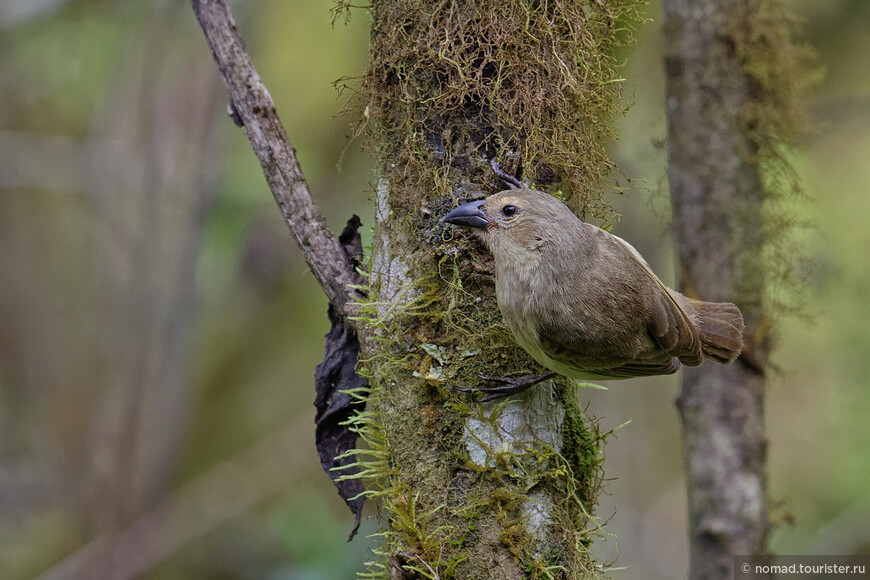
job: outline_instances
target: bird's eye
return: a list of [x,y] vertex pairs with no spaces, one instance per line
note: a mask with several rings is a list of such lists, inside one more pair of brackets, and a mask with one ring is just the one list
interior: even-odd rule
[[502,208],[502,212],[504,216],[509,217],[514,216],[512,215],[516,214],[517,210],[516,206],[512,205],[506,205]]

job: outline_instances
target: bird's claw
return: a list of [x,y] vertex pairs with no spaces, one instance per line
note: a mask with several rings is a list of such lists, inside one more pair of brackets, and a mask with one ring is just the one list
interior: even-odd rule
[[455,387],[455,390],[467,393],[479,392],[483,395],[479,399],[480,402],[488,402],[503,397],[520,393],[541,382],[553,377],[556,373],[551,371],[535,375],[526,375],[518,377],[496,377],[484,375],[478,377],[483,380],[498,384],[492,386],[470,387]]

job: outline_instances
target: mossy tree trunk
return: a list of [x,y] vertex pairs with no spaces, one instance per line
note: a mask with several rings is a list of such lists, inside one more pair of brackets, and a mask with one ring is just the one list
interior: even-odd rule
[[501,376],[542,370],[514,342],[496,307],[490,257],[478,241],[443,224],[439,219],[458,204],[503,189],[490,168],[491,161],[553,193],[560,193],[583,216],[607,214],[598,194],[611,166],[604,151],[608,117],[617,111],[618,86],[612,48],[626,41],[638,10],[635,2],[560,1],[539,5],[481,0],[459,3],[437,0],[382,0],[372,4],[372,61],[364,84],[367,130],[380,155],[383,173],[376,196],[376,217],[368,303],[360,304],[364,371],[370,379],[369,409],[356,422],[370,450],[359,457],[367,475],[378,479],[372,493],[380,496],[383,508],[381,561],[372,563],[372,576],[396,578],[576,578],[596,575],[587,549],[597,525],[591,516],[600,482],[600,435],[581,412],[575,385],[562,379],[544,383],[508,402],[478,403],[453,387],[478,385],[481,375]]
[[778,202],[797,188],[796,178],[781,154],[801,125],[793,93],[806,76],[800,72],[805,53],[790,43],[787,16],[778,0],[663,0],[670,188],[681,272],[680,290],[689,296],[716,301],[733,301],[742,309],[746,324],[744,352],[734,365],[685,368],[677,404],[683,424],[689,505],[690,564],[689,579],[732,579],[733,555],[765,555],[769,529],[764,412],[765,373],[772,344],[770,283],[789,285],[787,269],[796,262],[783,248],[787,235]]

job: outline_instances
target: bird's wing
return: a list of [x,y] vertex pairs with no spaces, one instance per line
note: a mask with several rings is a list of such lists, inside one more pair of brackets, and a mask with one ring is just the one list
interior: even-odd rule
[[[699,336],[693,323],[668,289],[652,271],[637,251],[625,241],[593,226],[589,226],[600,237],[598,241],[602,254],[599,258],[605,263],[616,264],[619,272],[625,279],[622,284],[633,289],[637,304],[627,305],[621,314],[636,320],[638,336],[623,336],[614,344],[611,338],[591,335],[570,313],[571,307],[561,316],[542,317],[537,320],[536,329],[540,346],[544,354],[564,369],[574,371],[566,374],[582,375],[591,374],[606,378],[623,378],[674,373],[681,363],[692,366],[700,364],[703,358]],[[642,321],[636,319],[642,316],[647,319]]]
[[[677,359],[660,349],[628,362],[614,358],[607,359],[609,353],[599,352],[590,352],[578,333],[566,333],[563,326],[551,324],[538,324],[537,331],[540,345],[544,353],[559,366],[560,372],[577,378],[598,379],[618,379],[669,374],[676,372],[682,366]],[[573,339],[566,342],[568,335]]]
[[669,355],[677,358],[684,364],[691,366],[699,365],[703,359],[699,335],[693,323],[666,286],[660,281],[640,254],[627,242],[616,236],[602,231],[611,240],[632,260],[639,266],[638,272],[649,279],[657,290],[652,297],[651,316],[648,327],[650,334],[659,346]]
[[641,377],[672,374],[676,372],[682,366],[678,360],[672,357],[665,363],[656,363],[634,362],[607,369],[598,369],[590,371],[590,374],[599,375],[604,378],[612,378],[616,379],[623,378]]

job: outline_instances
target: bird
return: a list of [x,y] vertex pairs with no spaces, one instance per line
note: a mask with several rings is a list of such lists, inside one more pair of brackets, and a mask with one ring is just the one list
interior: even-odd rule
[[673,374],[682,366],[699,366],[705,358],[721,364],[732,363],[742,351],[744,322],[739,308],[733,304],[695,300],[665,286],[636,249],[621,238],[578,218],[564,203],[547,193],[524,187],[504,191],[459,206],[443,217],[443,222],[472,229],[482,239],[494,258],[496,299],[502,315],[518,344],[549,372],[512,379],[485,377],[499,384],[479,387],[485,401],[520,392],[557,374],[581,380],[607,380]]

